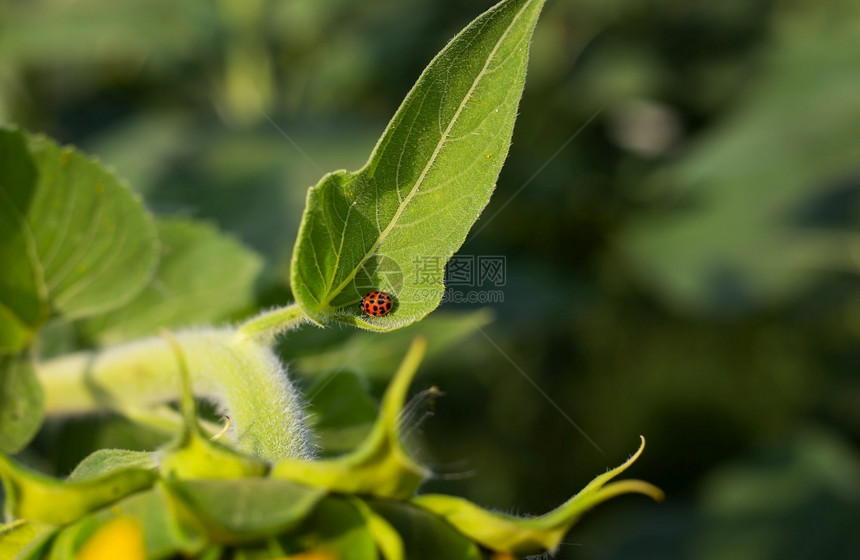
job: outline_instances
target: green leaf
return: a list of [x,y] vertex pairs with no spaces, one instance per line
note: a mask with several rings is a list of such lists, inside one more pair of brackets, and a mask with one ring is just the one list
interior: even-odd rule
[[[116,308],[135,296],[151,278],[157,260],[157,239],[151,217],[130,189],[102,166],[71,148],[61,148],[44,137],[26,135],[19,131],[1,131],[4,139],[0,144],[4,149],[11,150],[10,158],[27,158],[35,176],[22,164],[13,166],[12,172],[4,174],[1,199],[7,214],[12,213],[27,231],[33,242],[28,242],[32,269],[41,269],[50,308],[69,318],[84,317]],[[25,140],[29,154],[24,154],[19,148]]]
[[16,558],[16,554],[22,552],[30,543],[39,538],[50,534],[55,528],[51,525],[25,520],[16,520],[4,525],[0,526],[0,558],[7,559]]
[[128,187],[97,162],[87,158],[72,148],[61,148],[44,137],[30,138],[30,150],[38,171],[37,189],[26,217],[35,238],[39,261],[43,269],[52,307],[68,318],[76,318],[107,311],[126,303],[140,291],[151,278],[157,259],[157,237],[151,217]]
[[26,140],[20,133],[0,129],[0,223],[0,314],[0,353],[17,351],[23,348],[47,314],[46,301],[47,297],[42,275],[35,253],[35,242],[26,220],[26,215],[36,189],[36,170],[27,150]]
[[220,232],[211,225],[179,218],[157,220],[158,233],[161,244],[161,258],[155,278],[134,300],[115,311],[88,319],[81,326],[84,332],[104,344],[151,334],[159,329],[217,322],[250,305],[253,300],[253,284],[262,266],[260,257],[234,239]]
[[375,541],[385,560],[404,560],[405,554],[403,542],[396,530],[384,517],[380,515],[367,504],[360,499],[353,497],[349,501],[361,515],[364,519],[365,525]]
[[[518,103],[522,92],[531,36],[544,0],[505,0],[480,16],[448,44],[427,67],[394,116],[366,165],[357,172],[340,171],[327,175],[310,191],[293,256],[291,282],[297,302],[311,319],[323,325],[333,320],[379,331],[403,327],[424,317],[438,306],[444,292],[442,278],[415,278],[415,259],[436,258],[444,264],[462,244],[470,228],[488,202],[509,147]],[[388,316],[370,318],[361,316],[357,304],[365,293],[373,289],[387,291],[395,298],[395,307]]]
[[0,356],[0,453],[15,453],[24,447],[33,437],[41,426],[44,399],[42,389],[35,375],[33,364],[29,357],[22,356]]
[[75,560],[77,550],[99,529],[100,524],[90,516],[85,516],[74,523],[61,529],[56,535],[51,544],[49,556],[50,560]]
[[149,470],[154,470],[158,467],[153,452],[135,451],[119,449],[99,449],[89,455],[80,462],[68,477],[67,481],[80,481],[93,480],[117,471],[133,468]]
[[72,522],[87,513],[137,491],[151,486],[157,476],[154,471],[132,468],[114,472],[93,480],[65,482],[50,478],[17,465],[4,456],[0,454],[0,478],[2,478],[6,495],[5,512],[8,518],[23,518],[56,525]]
[[308,403],[309,427],[314,435],[315,442],[326,455],[337,454],[353,449],[365,439],[371,430],[377,415],[377,406],[368,394],[366,385],[360,377],[350,372],[336,372],[330,375],[322,377],[305,392]]
[[203,522],[210,534],[218,543],[241,543],[276,535],[299,524],[325,494],[324,490],[287,481],[268,478],[246,478],[230,480],[174,480],[169,483],[170,488],[186,503],[195,516]]
[[376,560],[378,556],[375,541],[365,524],[365,520],[350,501],[335,497],[327,497],[318,504],[299,529],[283,538],[284,543],[291,551],[317,553],[318,557],[308,553],[308,560],[316,558],[320,560]]
[[443,558],[447,560],[479,560],[483,558],[478,546],[438,517],[420,508],[415,507],[410,504],[391,501],[375,500],[369,504],[378,514],[388,521],[401,536],[405,551],[405,557],[411,560],[437,560]]
[[[59,531],[59,529],[45,524],[38,524],[46,529],[33,536],[29,542],[24,543],[17,556],[14,556],[15,560],[43,560],[48,557],[49,551],[54,539]],[[3,555],[2,558],[7,558]]]
[[439,516],[469,538],[490,549],[514,554],[520,556],[554,551],[569,530],[587,510],[611,498],[622,494],[634,492],[647,495],[656,500],[662,500],[663,493],[651,484],[637,480],[628,480],[607,484],[612,479],[628,468],[642,453],[645,443],[643,438],[639,450],[623,464],[595,478],[579,493],[550,513],[536,518],[520,518],[488,511],[462,498],[444,495],[425,495],[412,499],[413,503]]
[[119,518],[131,518],[141,530],[147,559],[154,560],[174,557],[179,554],[191,555],[201,550],[205,542],[204,535],[194,523],[190,524],[183,520],[184,513],[180,514],[180,509],[162,484],[156,484],[152,489],[129,496],[110,507],[89,514],[63,529],[54,542],[51,548],[51,560],[75,560],[80,549],[96,531]]
[[176,554],[192,555],[202,549],[206,539],[197,524],[185,519],[185,512],[160,482],[151,489],[128,497],[117,503],[115,507],[105,508],[88,516],[103,525],[121,516],[131,517],[139,524],[142,530],[147,556],[150,560],[173,558]]
[[404,499],[412,496],[422,481],[429,475],[429,471],[411,459],[401,444],[399,430],[400,416],[410,384],[426,348],[426,342],[416,338],[383,398],[378,419],[369,435],[355,451],[338,458],[312,461],[287,459],[278,463],[272,468],[271,477],[287,479],[337,492]]

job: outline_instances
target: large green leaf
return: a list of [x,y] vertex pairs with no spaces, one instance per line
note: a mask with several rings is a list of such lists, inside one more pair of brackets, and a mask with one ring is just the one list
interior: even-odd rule
[[68,318],[88,316],[115,308],[127,302],[139,292],[151,278],[157,259],[157,237],[151,217],[129,188],[97,162],[89,159],[71,148],[62,148],[43,137],[30,138],[30,150],[38,172],[37,188],[26,217],[35,240],[38,258],[43,270],[52,308]]
[[89,319],[83,323],[83,330],[103,343],[152,334],[162,327],[167,328],[215,322],[251,304],[253,297],[253,284],[262,266],[261,259],[249,249],[209,225],[180,218],[157,220],[162,256],[154,279],[134,300],[115,311]]
[[[311,319],[321,324],[334,320],[375,330],[391,330],[419,320],[438,306],[445,288],[440,274],[431,279],[414,273],[416,259],[430,258],[444,264],[461,245],[473,223],[488,202],[508,150],[525,75],[530,39],[544,0],[505,0],[476,19],[446,46],[427,67],[391,121],[366,165],[357,172],[338,171],[326,176],[310,192],[293,256],[291,284],[298,303]],[[374,288],[388,292],[395,298],[395,307],[388,316],[370,318],[361,316],[357,305],[363,295]]]
[[[62,148],[43,137],[26,135],[18,130],[1,130],[0,135],[0,155],[4,164],[0,176],[0,230],[0,260],[6,278],[0,286],[0,345],[21,347],[22,329],[34,330],[46,316],[40,306],[46,301],[51,310],[69,318],[82,317],[110,310],[128,301],[138,293],[150,279],[157,259],[157,240],[151,217],[131,190],[101,165],[70,148]],[[20,325],[16,332],[8,326],[14,320]]]
[[0,129],[0,213],[0,294],[0,353],[20,350],[32,336],[37,326],[44,320],[46,313],[46,289],[43,282],[42,272],[35,255],[35,243],[26,218],[36,187],[37,172],[27,150],[26,139],[19,133]]
[[41,424],[44,397],[31,361],[27,356],[0,356],[0,453],[14,453],[24,447],[33,437]]

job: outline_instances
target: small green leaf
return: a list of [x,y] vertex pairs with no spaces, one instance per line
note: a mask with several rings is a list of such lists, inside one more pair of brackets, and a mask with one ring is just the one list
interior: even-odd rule
[[253,284],[262,266],[261,258],[252,251],[210,225],[179,218],[157,220],[162,256],[154,279],[136,298],[120,309],[88,319],[81,326],[84,332],[104,344],[152,334],[160,328],[170,328],[216,322],[250,305],[253,299]]
[[306,519],[300,528],[283,538],[285,546],[295,552],[311,553],[299,558],[326,560],[376,560],[378,555],[375,541],[365,524],[365,520],[350,501],[332,496],[323,499]]
[[276,535],[299,524],[325,494],[324,490],[287,481],[267,478],[246,478],[229,480],[174,480],[169,482],[170,489],[186,503],[195,516],[203,522],[212,538],[221,543],[241,543]]
[[35,250],[35,242],[27,222],[26,216],[36,188],[36,169],[27,149],[26,139],[20,133],[0,129],[0,220],[0,302],[0,353],[18,351],[25,346],[47,314],[46,290]]
[[390,501],[374,500],[369,506],[392,525],[401,537],[405,551],[405,557],[411,560],[479,560],[483,558],[478,546],[441,519],[424,510],[405,503]]
[[[46,529],[33,536],[31,540],[23,545],[17,555],[13,557],[16,560],[43,560],[48,557],[49,551],[54,539],[58,533],[59,529],[50,525],[44,524],[38,524]],[[6,556],[0,556],[0,558],[6,558]]]
[[100,528],[100,524],[89,515],[68,526],[61,528],[51,543],[49,556],[50,560],[75,560],[77,550]]
[[0,453],[14,453],[20,450],[33,438],[41,424],[44,399],[42,389],[35,375],[33,364],[29,357],[21,356],[0,356]]
[[403,542],[396,530],[388,521],[360,499],[353,497],[349,501],[361,515],[364,519],[365,525],[375,541],[385,560],[404,560],[405,554]]
[[569,530],[587,510],[613,497],[631,492],[644,494],[660,501],[664,494],[651,484],[637,480],[628,480],[607,484],[613,478],[628,468],[643,453],[645,441],[642,437],[642,443],[638,451],[623,464],[595,478],[579,493],[550,513],[536,518],[520,518],[488,511],[462,498],[444,495],[425,495],[412,499],[413,503],[439,516],[469,538],[490,549],[520,555],[528,555],[554,551]]
[[150,470],[132,468],[114,472],[94,480],[65,482],[50,478],[17,465],[4,456],[0,454],[0,473],[6,494],[5,510],[8,518],[23,518],[50,524],[64,524],[75,520],[87,513],[137,491],[151,486],[158,475]]
[[282,478],[337,492],[404,499],[412,496],[422,481],[429,475],[429,471],[411,459],[403,448],[400,440],[399,427],[400,416],[410,384],[427,346],[423,339],[416,339],[403,361],[384,396],[377,421],[368,437],[355,451],[334,459],[312,461],[302,460],[286,460],[278,463],[273,467],[271,475],[276,478]]
[[133,468],[149,470],[155,470],[157,466],[154,454],[152,452],[117,449],[99,449],[85,458],[79,463],[68,477],[67,481],[80,481],[93,480],[117,471]]
[[336,372],[330,375],[319,378],[318,382],[310,387],[306,392],[308,402],[309,426],[315,437],[315,442],[326,455],[341,453],[355,448],[365,439],[371,430],[377,415],[377,406],[368,394],[366,384],[356,374],[349,372]]
[[[333,320],[383,332],[405,326],[422,318],[437,307],[443,295],[443,278],[415,278],[415,259],[434,258],[443,265],[462,244],[470,228],[488,202],[508,150],[525,75],[530,39],[544,0],[505,0],[481,15],[448,44],[427,67],[389,124],[365,167],[355,173],[340,171],[327,175],[310,191],[293,256],[291,282],[297,302],[311,319],[323,325]],[[395,307],[388,316],[369,318],[361,316],[357,304],[365,293],[373,289],[389,292],[395,299]]]
[[17,520],[0,526],[0,558],[5,559],[16,558],[16,555],[24,550],[33,541],[54,531],[54,527],[52,525],[26,520]]

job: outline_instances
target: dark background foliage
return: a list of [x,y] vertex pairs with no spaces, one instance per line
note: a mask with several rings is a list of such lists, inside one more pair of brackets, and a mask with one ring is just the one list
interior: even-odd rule
[[[577,526],[560,552],[562,558],[824,559],[860,556],[856,522],[860,514],[860,380],[856,372],[860,334],[860,23],[860,5],[850,0],[732,0],[727,2],[550,0],[536,32],[529,75],[510,154],[492,201],[459,254],[504,256],[508,267],[503,302],[492,304],[493,321],[429,361],[417,383],[445,390],[432,418],[422,422],[425,457],[441,475],[429,488],[464,495],[486,506],[519,513],[546,512],[635,449],[641,433],[649,446],[631,474],[662,486],[669,498],[660,506],[629,496],[604,506]],[[421,69],[455,32],[490,5],[488,1],[390,0],[195,1],[0,1],[0,119],[73,143],[117,168],[156,212],[209,218],[265,255],[270,265],[257,287],[261,307],[288,300],[289,259],[307,188],[328,170],[358,168]],[[127,426],[87,420],[72,433],[52,423],[40,439],[47,465],[62,474],[92,447],[123,439]],[[347,331],[318,332],[307,328],[284,346],[285,359],[352,335]],[[354,345],[341,368],[354,371],[397,339],[384,334]],[[447,303],[437,312],[469,314],[482,305]],[[316,382],[297,359],[292,369],[307,387]],[[377,392],[384,379],[371,376]]]

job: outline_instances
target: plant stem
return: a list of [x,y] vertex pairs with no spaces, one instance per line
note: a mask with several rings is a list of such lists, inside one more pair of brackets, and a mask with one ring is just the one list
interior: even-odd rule
[[[174,334],[190,373],[194,395],[212,401],[221,412],[232,419],[231,436],[240,450],[273,462],[289,457],[304,457],[308,455],[307,436],[300,403],[281,363],[270,347],[256,339],[241,337],[232,329],[198,329]],[[63,356],[37,365],[37,375],[45,393],[45,413],[50,416],[86,414],[110,410],[136,417],[182,395],[182,377],[176,353],[163,338],[149,338],[116,346],[97,352],[82,352]]]
[[296,327],[302,323],[310,320],[296,302],[287,306],[264,312],[246,321],[238,327],[237,333],[240,337],[244,337],[257,339],[261,342],[270,342],[280,333]]

